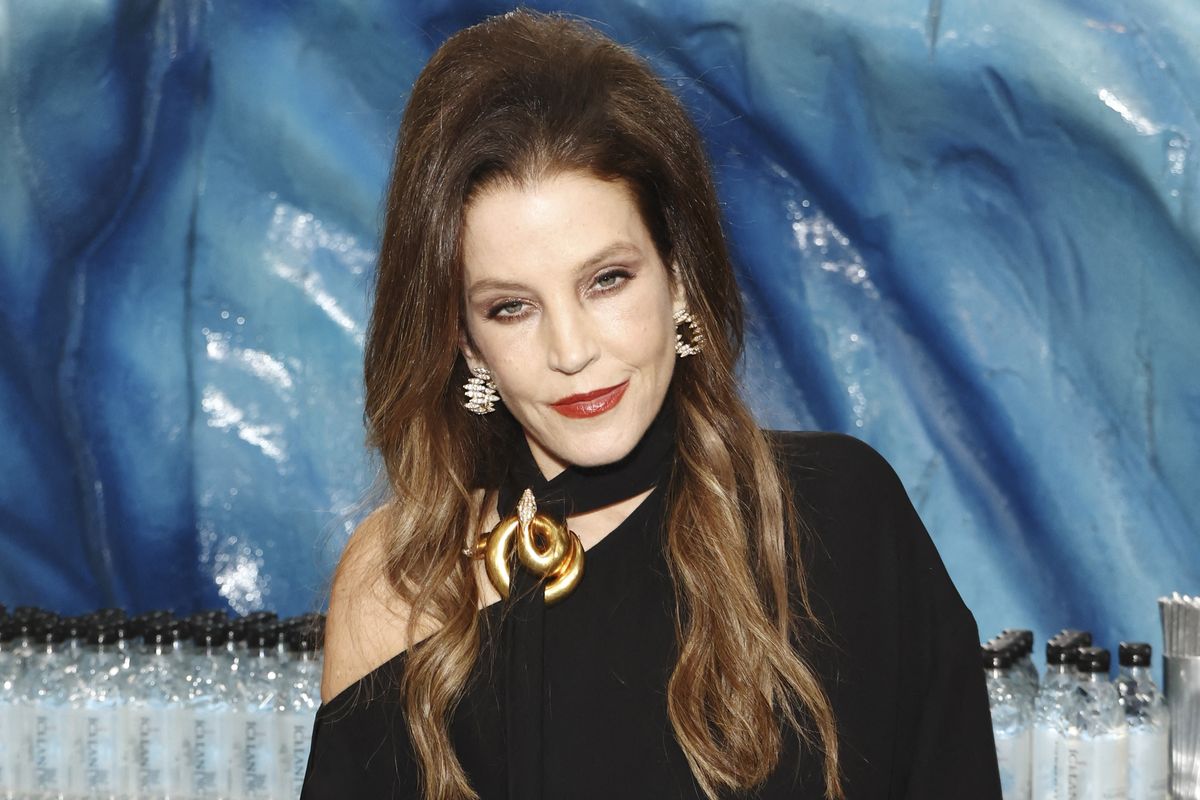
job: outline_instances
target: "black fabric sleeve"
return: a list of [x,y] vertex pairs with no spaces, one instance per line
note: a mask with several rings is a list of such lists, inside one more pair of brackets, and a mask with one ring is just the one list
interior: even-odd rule
[[979,637],[976,622],[958,593],[930,537],[893,469],[877,454],[891,524],[902,548],[908,548],[907,568],[899,580],[905,629],[901,636],[902,651],[908,654],[900,661],[911,673],[901,678],[918,699],[898,742],[911,748],[907,760],[910,766],[903,797],[913,800],[965,797],[1000,800],[1002,795],[989,713],[986,683],[979,656]]
[[881,455],[859,439],[839,434],[771,432],[793,487],[796,506],[806,532],[800,550],[814,613],[825,628],[827,641],[805,647],[822,677],[838,723],[842,780],[848,798],[931,800],[942,798],[1001,799],[1001,793],[975,621],[955,588],[932,541],[894,470]]

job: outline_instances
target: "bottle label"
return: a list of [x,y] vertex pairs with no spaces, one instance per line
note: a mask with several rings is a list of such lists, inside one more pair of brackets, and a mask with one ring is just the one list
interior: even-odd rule
[[1092,796],[1102,800],[1126,800],[1128,793],[1128,739],[1123,728],[1117,733],[1100,736],[1093,739],[1093,773],[1095,777],[1094,792]]
[[1034,725],[1032,736],[1032,767],[1031,794],[1032,800],[1056,800],[1056,752],[1059,735],[1053,727],[1047,724]]
[[191,761],[190,768],[193,793],[202,796],[225,796],[232,791],[230,783],[230,765],[231,759],[229,722],[227,714],[211,710],[196,710],[191,717]]
[[[0,796],[17,794],[17,751],[18,743],[17,736],[11,735],[21,730],[17,718],[17,711],[21,706],[0,702],[0,730],[5,733],[0,735]],[[0,691],[6,691],[7,685],[0,685]]]
[[115,707],[101,707],[78,708],[74,714],[74,769],[73,791],[77,794],[119,794],[122,790],[118,778],[118,744],[121,740],[119,728],[119,710]]
[[1123,729],[1120,734],[1112,734],[1093,737],[1087,736],[1066,736],[1061,739],[1057,751],[1058,769],[1057,800],[1124,800],[1127,796],[1128,744]]
[[1129,800],[1165,800],[1169,789],[1169,760],[1168,733],[1166,728],[1152,725],[1130,728],[1128,740],[1129,746]]
[[131,761],[134,785],[141,793],[158,794],[177,794],[180,790],[184,746],[179,724],[181,720],[175,709],[169,709],[163,706],[138,704],[130,709],[127,717],[129,729],[127,738],[130,748],[127,752],[127,758]]
[[162,713],[158,709],[147,707],[131,709],[130,718],[131,727],[130,740],[134,746],[128,754],[132,760],[137,789],[142,792],[163,792],[166,787],[166,751],[164,745],[165,727]]
[[32,744],[31,773],[31,787],[34,792],[43,793],[67,792],[68,787],[66,780],[68,729],[66,708],[48,705],[33,705],[30,710]]
[[995,732],[995,743],[1004,800],[1024,800],[1030,797],[1030,783],[1032,734],[1029,728],[1024,728],[1016,732]]
[[240,765],[242,783],[241,790],[242,796],[252,798],[270,798],[274,792],[274,781],[278,755],[276,730],[272,714],[263,712],[246,712],[240,715],[242,726]]
[[290,712],[279,714],[280,766],[281,796],[292,797],[299,796],[307,766],[310,745],[315,716],[315,710],[309,713]]
[[0,736],[0,793],[5,796],[14,795],[28,787],[23,780],[22,765],[28,761],[22,757],[26,751],[27,742],[25,734],[27,727],[24,723],[25,707],[20,704],[0,704],[0,730],[12,733]]

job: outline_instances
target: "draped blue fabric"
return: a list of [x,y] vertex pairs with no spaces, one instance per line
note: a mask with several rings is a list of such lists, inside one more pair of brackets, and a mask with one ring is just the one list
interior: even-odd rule
[[[744,393],[765,426],[845,430],[875,445],[897,469],[984,635],[1018,624],[1045,636],[1065,625],[1091,628],[1108,647],[1121,638],[1159,641],[1154,598],[1173,589],[1200,591],[1200,346],[1200,6],[1184,0],[956,0],[581,2],[562,5],[648,56],[693,112],[710,148],[751,318]],[[398,120],[416,72],[448,33],[505,8],[493,2],[242,2],[17,0],[0,8],[0,600],[77,612],[98,606],[307,610],[320,606],[338,552],[363,509],[375,469],[363,447],[361,353],[383,192]]]

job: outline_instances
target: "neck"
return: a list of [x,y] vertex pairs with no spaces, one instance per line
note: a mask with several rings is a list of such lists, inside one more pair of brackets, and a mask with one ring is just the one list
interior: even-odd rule
[[543,449],[527,432],[523,432],[525,442],[539,471],[546,481],[552,481],[564,472],[569,465],[555,458]]
[[512,513],[522,492],[527,488],[532,490],[540,511],[560,519],[575,518],[637,498],[643,499],[650,489],[669,478],[674,453],[675,415],[669,397],[632,451],[619,460],[603,466],[583,467],[562,464],[533,443],[527,434],[520,437],[498,496],[497,512],[502,519]]

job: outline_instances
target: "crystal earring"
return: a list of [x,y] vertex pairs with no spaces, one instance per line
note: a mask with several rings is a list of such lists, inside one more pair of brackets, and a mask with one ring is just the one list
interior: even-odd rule
[[495,403],[499,398],[496,386],[492,379],[491,373],[484,367],[471,368],[472,376],[463,387],[467,399],[464,405],[467,409],[478,415],[484,415],[494,411]]
[[[675,348],[677,355],[682,358],[694,355],[700,352],[705,339],[704,333],[689,311],[685,309],[680,309],[673,314],[673,320],[677,326]],[[684,340],[683,333],[677,329],[682,325],[686,325],[688,330],[688,341]]]

